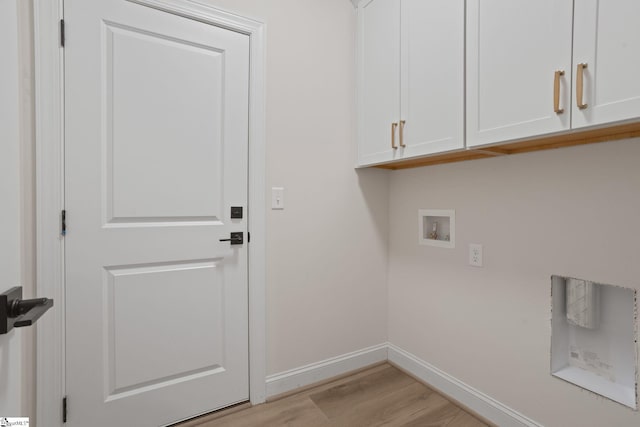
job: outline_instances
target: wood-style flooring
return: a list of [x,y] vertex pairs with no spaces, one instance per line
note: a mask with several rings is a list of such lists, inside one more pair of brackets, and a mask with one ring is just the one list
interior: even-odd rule
[[347,377],[343,378],[261,405],[233,411],[227,415],[223,412],[204,417],[181,424],[175,427],[269,427],[273,426],[312,427],[353,427],[394,426],[417,427],[487,427],[487,425],[441,395],[392,366],[383,364]]

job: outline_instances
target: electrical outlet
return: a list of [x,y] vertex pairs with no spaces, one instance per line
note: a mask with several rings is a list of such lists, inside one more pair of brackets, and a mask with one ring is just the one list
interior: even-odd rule
[[469,244],[469,265],[479,267],[483,267],[483,249],[481,244]]

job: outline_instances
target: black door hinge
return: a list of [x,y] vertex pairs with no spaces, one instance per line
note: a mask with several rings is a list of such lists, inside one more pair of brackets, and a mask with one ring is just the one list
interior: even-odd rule
[[61,213],[61,235],[64,236],[66,235],[66,228],[67,230],[66,223],[66,210],[62,210]]
[[67,421],[67,399],[66,395],[63,399],[62,404],[62,419],[63,423],[66,423]]
[[63,19],[61,19],[60,22],[60,43],[61,47],[64,47],[65,45],[65,23]]

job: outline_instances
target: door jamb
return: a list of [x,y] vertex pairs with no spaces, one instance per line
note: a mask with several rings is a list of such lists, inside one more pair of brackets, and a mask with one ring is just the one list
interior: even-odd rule
[[[37,357],[36,417],[43,425],[62,426],[62,399],[65,395],[64,276],[64,241],[60,234],[60,214],[64,206],[64,71],[63,51],[60,45],[59,21],[63,15],[63,0],[34,0],[34,15],[36,130],[36,175],[37,293],[53,298],[56,302],[47,322],[39,322],[37,326]],[[250,402],[255,405],[266,401],[266,259],[266,204],[264,183],[266,175],[265,116],[265,23],[231,13],[191,0],[126,0],[246,34],[250,37],[249,138],[249,162],[248,229],[252,234],[252,241],[248,248],[249,318],[249,368]]]

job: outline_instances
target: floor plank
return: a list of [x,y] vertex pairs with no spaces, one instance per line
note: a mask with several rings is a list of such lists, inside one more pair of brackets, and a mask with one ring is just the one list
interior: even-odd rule
[[[377,426],[404,426],[410,424],[419,419],[423,420],[430,419],[443,427],[447,422],[451,421],[460,410],[431,390],[421,384],[415,383],[387,395],[369,401],[356,406],[339,416],[332,419],[332,426],[340,427]],[[423,422],[420,426],[428,425]]]
[[284,398],[288,398],[292,396],[300,396],[302,395],[307,396],[327,390],[331,388],[351,382],[378,372],[386,370],[390,365],[384,362],[365,369],[357,371],[353,374],[349,375],[343,375],[331,380],[321,382],[318,384],[300,388],[294,391],[285,393],[269,398],[267,402],[268,403],[274,402]]
[[486,427],[487,425],[476,418],[465,412],[461,411],[446,427]]
[[330,419],[345,413],[354,407],[364,402],[378,399],[396,390],[417,382],[394,367],[388,366],[380,371],[353,381],[348,382],[328,389],[322,392],[309,395],[312,400],[326,415]]
[[396,368],[388,364],[383,364],[347,377],[340,378],[280,399],[226,415],[224,411],[219,413],[220,417],[198,423],[196,419],[187,424],[174,427],[328,427],[375,427],[379,426],[398,427],[487,427],[487,425],[471,415],[438,393]]
[[402,424],[403,427],[441,427],[448,426],[451,421],[461,412],[461,409],[443,397],[439,393],[432,393],[424,404],[423,408],[412,417]]
[[329,426],[329,420],[321,410],[307,397],[295,398],[285,399],[272,403],[258,406],[203,424],[197,427],[252,427],[256,426],[275,427],[279,426],[298,427],[320,427]]

